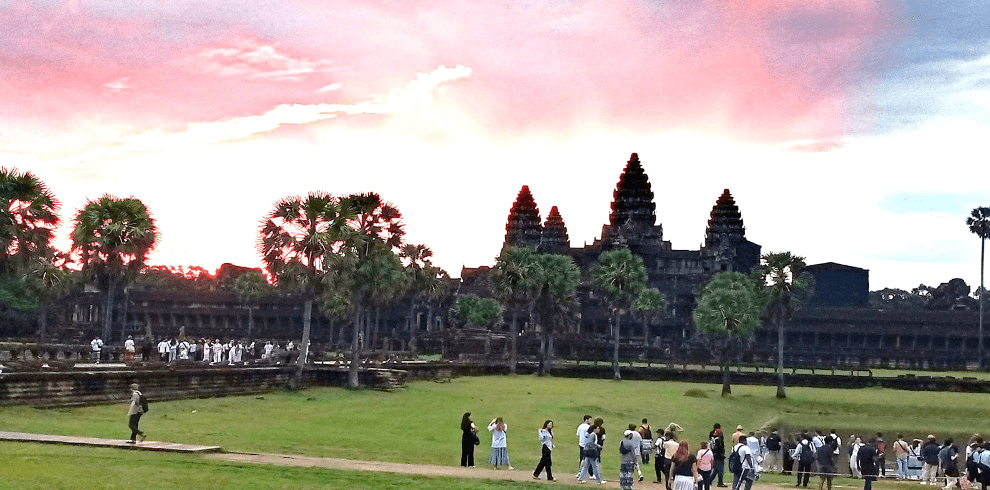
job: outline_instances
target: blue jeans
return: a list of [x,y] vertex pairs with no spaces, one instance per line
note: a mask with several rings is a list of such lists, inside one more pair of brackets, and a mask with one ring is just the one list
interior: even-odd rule
[[716,458],[713,462],[712,476],[710,477],[709,486],[717,475],[718,481],[718,485],[724,485],[723,478],[724,478],[725,460],[724,458]]
[[904,457],[896,459],[897,471],[897,477],[900,479],[907,479],[907,464],[908,458]]
[[579,481],[586,481],[589,470],[596,478],[600,483],[602,480],[602,476],[600,470],[600,466],[597,458],[586,456],[581,471],[578,476]]

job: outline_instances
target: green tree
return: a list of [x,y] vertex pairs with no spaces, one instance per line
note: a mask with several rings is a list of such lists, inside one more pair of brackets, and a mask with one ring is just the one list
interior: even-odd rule
[[737,357],[739,351],[745,343],[751,340],[753,333],[760,325],[760,317],[763,305],[760,301],[753,278],[738,272],[727,271],[716,274],[699,292],[696,305],[692,315],[694,324],[701,334],[704,341],[722,367],[723,375],[722,397],[731,393],[729,363]]
[[664,310],[664,299],[662,293],[655,288],[643,288],[632,302],[631,310],[641,317],[643,323],[644,333],[644,345],[649,345],[649,325],[653,323],[655,319],[663,316]]
[[82,286],[82,274],[64,267],[66,257],[59,254],[52,258],[38,258],[31,262],[25,270],[24,277],[26,290],[38,300],[38,330],[37,335],[39,344],[45,342],[47,334],[47,323],[49,310],[61,299]]
[[351,222],[356,216],[350,206],[343,206],[330,194],[316,190],[303,198],[296,196],[287,197],[275,203],[274,208],[262,221],[258,247],[267,271],[279,286],[300,290],[304,295],[303,333],[297,365],[291,384],[294,388],[298,387],[308,355],[313,304],[323,291],[325,270],[333,257],[355,244],[359,237]]
[[769,323],[771,327],[776,327],[778,334],[778,384],[776,397],[786,398],[783,372],[784,324],[793,317],[795,305],[804,297],[810,283],[810,275],[805,271],[806,265],[803,257],[794,255],[789,252],[763,254],[761,264],[754,272],[764,306],[763,316]]
[[19,172],[13,169],[0,168],[0,246],[3,250],[0,260],[0,274],[8,273],[17,274],[19,269],[27,267],[35,260],[52,256],[51,240],[60,221],[57,213],[60,207],[60,203],[41,181],[32,172]]
[[596,287],[604,293],[614,315],[613,330],[614,341],[613,360],[614,379],[621,379],[618,360],[620,333],[620,323],[622,311],[631,307],[632,302],[642,289],[646,287],[647,276],[645,266],[642,258],[634,254],[627,248],[619,248],[602,253],[597,264],[592,268],[592,274]]
[[234,280],[233,287],[234,291],[244,304],[248,312],[248,324],[247,335],[249,339],[252,337],[254,330],[253,309],[257,308],[257,302],[262,298],[271,292],[271,287],[262,273],[255,271],[249,271],[240,275]]
[[455,304],[455,309],[459,318],[468,323],[481,326],[489,326],[497,320],[502,312],[498,303],[495,299],[489,298],[480,298],[474,295],[469,295],[458,298]]
[[548,375],[552,367],[555,332],[573,323],[578,307],[578,301],[575,293],[580,280],[580,270],[570,257],[557,254],[537,254],[536,261],[537,293],[534,305],[539,314],[541,330],[540,375]]
[[497,258],[490,277],[495,287],[497,298],[509,311],[511,317],[510,328],[510,373],[515,373],[518,353],[517,338],[519,334],[518,317],[523,311],[530,311],[530,304],[536,299],[540,284],[540,273],[537,261],[537,254],[531,247],[506,247]]
[[979,365],[983,366],[984,355],[983,342],[983,315],[985,299],[982,292],[985,291],[984,280],[985,250],[985,241],[990,235],[990,207],[978,207],[972,210],[971,215],[966,222],[971,232],[975,234],[980,238],[981,242],[980,283],[978,346],[978,353]]
[[425,303],[428,309],[427,320],[427,325],[432,325],[433,317],[433,308],[436,301],[447,292],[449,277],[448,273],[441,268],[433,265],[430,259],[433,255],[432,251],[425,245],[406,244],[402,246],[399,255],[405,264],[408,277],[406,294],[409,300],[410,308],[407,320],[410,332],[410,348],[415,355],[416,337],[419,325],[414,325],[415,317],[415,311]]
[[72,236],[72,250],[79,253],[84,272],[94,274],[106,295],[103,338],[109,341],[111,337],[114,292],[117,286],[126,287],[127,283],[143,268],[148,254],[154,249],[158,240],[158,229],[146,206],[138,198],[119,198],[109,195],[105,195],[98,199],[88,201],[85,207],[76,214]]

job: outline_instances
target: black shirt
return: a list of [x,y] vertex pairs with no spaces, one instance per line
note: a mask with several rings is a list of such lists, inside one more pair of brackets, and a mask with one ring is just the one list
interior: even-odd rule
[[672,472],[675,476],[693,476],[693,465],[697,460],[696,455],[690,454],[687,459],[679,463],[675,463]]

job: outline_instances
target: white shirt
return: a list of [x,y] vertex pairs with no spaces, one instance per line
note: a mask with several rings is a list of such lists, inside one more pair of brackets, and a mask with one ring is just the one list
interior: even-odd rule
[[164,354],[169,352],[169,346],[168,342],[164,341],[159,342],[158,347],[158,351],[160,354]]
[[135,344],[133,340],[131,339],[127,339],[124,344],[125,348],[128,352],[135,352]]
[[733,452],[738,452],[742,465],[742,470],[752,470],[753,468],[751,464],[752,453],[747,445],[740,443],[733,447]]
[[94,339],[91,343],[92,349],[95,353],[101,351],[103,344],[102,340],[98,339]]
[[584,447],[584,440],[590,426],[586,421],[578,426],[576,434],[579,442],[579,446]]

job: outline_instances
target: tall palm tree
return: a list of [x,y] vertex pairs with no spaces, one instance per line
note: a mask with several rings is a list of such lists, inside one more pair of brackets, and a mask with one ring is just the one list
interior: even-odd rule
[[733,271],[719,272],[699,291],[695,308],[692,314],[693,325],[701,332],[710,352],[714,353],[722,367],[723,381],[721,396],[731,395],[730,377],[728,365],[737,356],[739,348],[744,342],[752,338],[753,333],[760,325],[760,317],[762,306],[752,277]]
[[75,217],[72,235],[72,250],[79,253],[83,270],[94,274],[106,294],[103,337],[109,341],[111,334],[114,290],[119,285],[125,288],[127,281],[143,268],[148,254],[154,249],[158,241],[158,232],[155,222],[146,206],[138,198],[118,198],[111,195],[105,195],[97,199],[88,201]]
[[631,306],[632,310],[641,316],[643,322],[644,334],[644,345],[648,345],[649,341],[649,325],[654,322],[657,318],[662,316],[664,312],[664,299],[662,293],[655,288],[643,288],[634,300]]
[[490,276],[494,284],[497,298],[509,311],[511,317],[510,328],[510,373],[515,373],[518,353],[517,337],[519,333],[518,322],[518,317],[521,312],[529,309],[529,305],[537,295],[540,284],[540,269],[537,263],[537,254],[533,249],[525,246],[505,248],[497,258],[495,265]]
[[577,309],[578,303],[575,292],[580,281],[580,270],[571,257],[555,254],[538,254],[536,264],[540,268],[539,279],[540,283],[537,287],[539,293],[535,304],[539,310],[541,327],[541,346],[540,375],[548,375],[552,366],[554,348],[554,335],[556,330],[570,323]]
[[763,297],[764,305],[764,316],[769,322],[771,326],[776,326],[778,333],[778,384],[776,397],[781,398],[786,398],[784,384],[783,364],[784,334],[784,324],[793,316],[795,303],[800,300],[809,285],[810,277],[805,271],[806,264],[803,257],[794,255],[789,252],[763,254],[761,260],[761,265],[754,271]]
[[614,341],[613,354],[614,379],[621,379],[618,360],[619,353],[620,325],[622,310],[630,307],[633,300],[646,285],[647,277],[645,266],[642,257],[633,254],[628,248],[619,248],[602,253],[599,258],[599,262],[592,270],[592,276],[597,287],[605,293],[614,315],[613,330]]
[[26,290],[38,299],[38,321],[39,327],[37,335],[39,343],[43,343],[47,335],[47,322],[49,310],[53,304],[81,286],[81,273],[73,271],[65,267],[67,256],[63,254],[56,254],[52,257],[43,257],[33,260],[25,270],[24,277]]
[[249,339],[252,337],[254,329],[253,310],[256,306],[257,301],[269,293],[271,288],[263,274],[256,271],[249,271],[240,275],[234,280],[233,287],[235,292],[245,305],[248,311],[248,324],[247,335]]
[[51,242],[54,232],[60,221],[57,213],[60,207],[60,203],[41,181],[32,172],[20,172],[15,169],[0,168],[0,247],[4,253],[0,257],[0,273],[9,273],[19,267],[24,267],[36,259],[49,256],[51,252]]
[[274,209],[266,215],[261,224],[258,248],[268,272],[278,285],[290,284],[304,295],[303,334],[296,370],[291,383],[293,387],[298,387],[308,355],[313,304],[323,289],[323,277],[331,258],[356,241],[357,234],[350,222],[355,216],[350,207],[341,205],[337,199],[325,192],[315,191],[309,193],[305,198],[294,196],[283,198],[274,204]]
[[399,255],[405,264],[408,277],[406,294],[409,298],[410,308],[408,320],[410,332],[410,343],[414,348],[418,325],[414,325],[414,316],[416,309],[422,306],[424,302],[428,302],[428,313],[427,317],[428,325],[432,323],[432,313],[435,300],[443,296],[447,290],[449,275],[443,269],[432,264],[431,259],[433,252],[425,245],[406,244],[402,246]]
[[983,366],[983,317],[984,303],[986,303],[984,281],[985,245],[986,240],[990,234],[990,207],[978,207],[972,210],[971,215],[966,222],[971,232],[977,235],[981,240],[980,288],[979,301],[979,316],[978,353],[979,365]]

